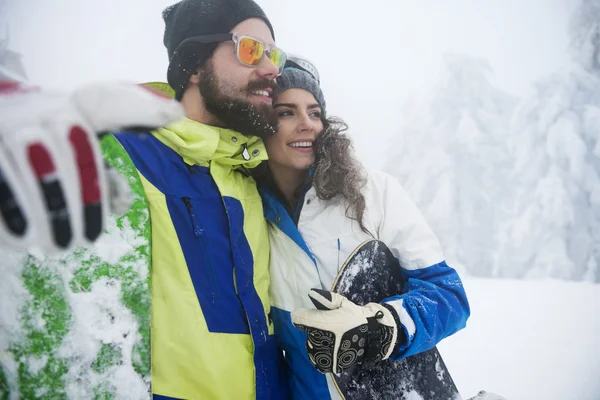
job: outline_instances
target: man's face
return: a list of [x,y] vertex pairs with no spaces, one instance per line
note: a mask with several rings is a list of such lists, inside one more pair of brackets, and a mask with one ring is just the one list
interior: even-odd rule
[[[272,100],[277,89],[275,82],[279,69],[265,56],[257,67],[248,67],[239,62],[235,53],[235,45],[233,41],[229,41],[220,44],[209,60],[201,67],[198,83],[199,88],[205,108],[214,115],[220,125],[249,136],[269,137],[277,130],[277,117],[272,106]],[[232,29],[232,32],[253,37],[264,42],[267,47],[274,44],[269,28],[262,20],[253,18],[242,22]]]

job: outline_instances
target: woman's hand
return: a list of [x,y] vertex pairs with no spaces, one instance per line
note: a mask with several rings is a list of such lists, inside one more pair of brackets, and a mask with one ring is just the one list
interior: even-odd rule
[[389,358],[398,343],[398,327],[393,314],[395,310],[376,303],[370,303],[364,306],[357,305],[339,294],[318,289],[312,289],[308,294],[317,309],[297,309],[292,314],[292,321],[295,326],[307,333],[306,347],[310,360],[320,372],[326,373],[331,372],[340,373],[361,362],[377,362]]

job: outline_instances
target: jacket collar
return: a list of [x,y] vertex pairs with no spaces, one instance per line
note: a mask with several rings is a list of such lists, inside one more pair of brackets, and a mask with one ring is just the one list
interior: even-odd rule
[[[192,165],[197,164],[202,165],[209,162],[213,162],[234,167],[241,166],[248,168],[256,168],[262,161],[267,160],[266,149],[261,139],[257,137],[248,137],[231,130],[210,126],[190,119],[186,118],[152,132],[154,136],[164,144],[179,154],[187,164]],[[175,92],[168,84],[159,82],[143,84],[173,97]]]
[[261,139],[256,137],[248,137],[231,130],[206,125],[190,119],[185,118],[170,125],[151,132],[155,137],[167,146],[179,154],[187,164],[192,165],[197,164],[202,165],[208,162],[213,162],[234,167],[241,166],[248,168],[254,168],[267,158],[266,149]]
[[263,168],[257,168],[251,171],[251,175],[256,181],[261,192],[266,196],[272,199],[271,202],[277,201],[285,209],[296,225],[297,225],[307,192],[311,189],[314,170],[313,165],[309,169],[309,174],[308,178],[304,184],[297,188],[295,193],[298,199],[295,206],[290,205],[285,199],[285,197],[275,182],[272,172],[266,163],[265,163]]

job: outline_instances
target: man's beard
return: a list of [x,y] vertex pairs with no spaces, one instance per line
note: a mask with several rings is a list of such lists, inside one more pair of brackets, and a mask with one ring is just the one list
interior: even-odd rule
[[208,61],[200,71],[199,88],[206,110],[213,114],[224,127],[238,132],[246,136],[257,136],[263,139],[272,135],[278,130],[278,118],[271,104],[267,103],[255,104],[243,96],[248,96],[251,91],[272,88],[272,98],[274,98],[278,87],[273,80],[257,80],[250,82],[246,88],[240,89],[226,82],[220,81],[214,73],[212,62]]

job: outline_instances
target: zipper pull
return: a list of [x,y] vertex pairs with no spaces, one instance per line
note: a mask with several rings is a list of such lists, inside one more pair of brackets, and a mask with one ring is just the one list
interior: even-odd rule
[[192,224],[195,237],[199,237],[199,236],[203,235],[203,230],[195,213],[193,209],[193,207],[188,197],[183,197],[182,199],[187,209],[191,219]]
[[243,150],[242,155],[244,159],[244,160],[249,161],[250,159],[250,155],[246,144],[243,145]]

